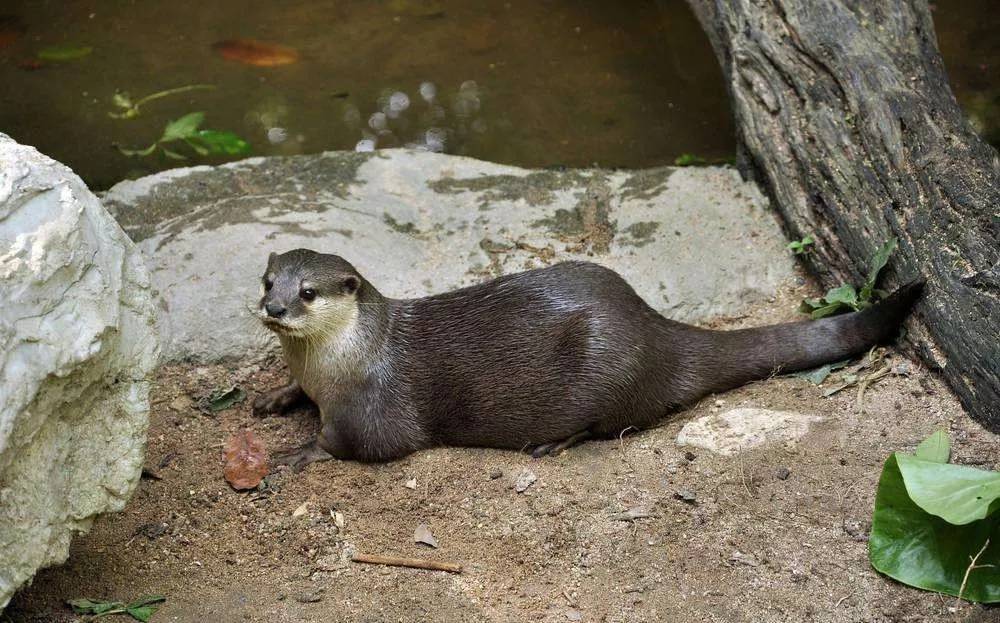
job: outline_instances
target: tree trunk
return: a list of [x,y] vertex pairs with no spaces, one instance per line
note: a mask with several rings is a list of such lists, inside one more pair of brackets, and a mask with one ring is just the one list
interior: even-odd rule
[[900,243],[884,274],[884,283],[894,286],[922,274],[929,282],[908,336],[923,359],[943,375],[972,415],[991,430],[1000,431],[1000,207],[1000,163],[996,152],[970,129],[951,91],[937,46],[930,12],[924,0],[688,0],[711,40],[726,78],[736,118],[740,170],[763,186],[782,215],[788,235],[794,239],[812,234],[817,243],[805,261],[827,286],[860,282],[878,245],[895,235]]

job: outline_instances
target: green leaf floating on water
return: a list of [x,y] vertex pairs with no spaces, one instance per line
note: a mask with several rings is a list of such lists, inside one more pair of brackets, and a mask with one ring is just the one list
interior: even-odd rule
[[[940,431],[918,446],[915,455],[896,452],[886,461],[877,490],[869,547],[869,557],[872,565],[881,572],[909,585],[957,596],[977,602],[1000,602],[1000,512],[1000,473],[946,463],[949,451],[946,435]],[[978,554],[974,568],[970,568],[972,561]]]
[[59,45],[44,48],[37,53],[37,58],[44,61],[55,62],[62,62],[74,60],[82,58],[88,55],[93,51],[93,47],[87,46]]
[[247,142],[232,132],[209,130],[200,130],[194,136],[189,136],[186,140],[191,147],[203,155],[212,154],[238,155],[248,153],[250,148]]
[[174,140],[185,139],[196,134],[200,125],[204,120],[205,114],[202,112],[192,112],[176,120],[169,122],[165,127],[159,142],[169,142]]
[[202,156],[221,155],[242,155],[250,152],[250,146],[248,142],[231,132],[206,129],[199,129],[205,118],[204,112],[191,112],[165,125],[161,138],[145,149],[137,150],[118,147],[119,151],[126,156],[147,156],[160,149],[166,157],[175,160],[185,160],[187,156],[164,145],[182,141],[197,154]]

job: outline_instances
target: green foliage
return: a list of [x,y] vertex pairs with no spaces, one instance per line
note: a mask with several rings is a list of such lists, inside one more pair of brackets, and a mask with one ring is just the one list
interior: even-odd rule
[[84,598],[74,599],[67,602],[72,608],[76,614],[89,615],[88,620],[92,620],[114,614],[127,614],[137,621],[148,622],[160,603],[165,601],[167,597],[156,595],[143,597],[130,603],[111,601],[101,601]]
[[238,386],[234,386],[226,390],[221,390],[217,391],[208,397],[205,407],[209,412],[214,413],[228,409],[241,402],[246,398],[246,392]]
[[799,311],[810,315],[813,320],[846,311],[857,311],[873,305],[875,294],[883,294],[874,288],[879,274],[884,267],[898,243],[897,238],[892,238],[877,249],[872,261],[866,280],[859,292],[852,284],[845,284],[829,290],[823,297],[816,299],[806,299],[801,303]]
[[827,364],[817,368],[796,373],[795,376],[806,379],[815,385],[820,385],[829,377],[831,373],[848,365],[849,360],[843,360],[843,361]]
[[674,162],[675,165],[680,167],[691,166],[703,166],[707,164],[706,159],[689,153],[684,153],[677,157]]
[[44,61],[53,62],[65,62],[79,59],[89,55],[94,49],[89,46],[59,45],[61,46],[52,46],[44,48],[37,53],[37,58]]
[[877,490],[869,547],[870,562],[877,570],[906,584],[980,602],[1000,602],[1000,512],[1000,473],[947,463],[950,451],[947,436],[940,430],[920,444],[913,455],[897,452],[886,461]]
[[797,255],[805,253],[809,251],[808,247],[814,244],[814,240],[812,236],[808,235],[800,240],[791,242],[786,246]]
[[167,124],[160,138],[146,149],[131,150],[119,147],[119,151],[127,156],[145,157],[160,149],[166,157],[178,160],[188,159],[186,155],[164,146],[169,143],[182,142],[200,156],[223,155],[240,155],[249,153],[250,147],[247,142],[232,132],[199,129],[205,118],[204,112],[192,112]]

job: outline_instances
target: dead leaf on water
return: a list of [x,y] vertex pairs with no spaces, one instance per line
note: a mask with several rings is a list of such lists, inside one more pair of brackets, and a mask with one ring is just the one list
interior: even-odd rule
[[0,49],[10,46],[14,43],[25,33],[26,29],[22,21],[19,17],[12,15],[0,15]]
[[299,58],[297,50],[285,46],[249,39],[230,39],[217,42],[212,47],[219,55],[226,59],[250,65],[262,67],[270,67],[291,64],[297,62]]
[[225,478],[234,489],[239,490],[254,489],[268,473],[268,458],[265,446],[249,429],[244,429],[230,439],[225,448],[225,461],[224,474]]

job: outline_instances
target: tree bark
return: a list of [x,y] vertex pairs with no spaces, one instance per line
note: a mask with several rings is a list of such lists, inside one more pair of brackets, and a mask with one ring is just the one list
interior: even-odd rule
[[714,47],[727,82],[737,124],[740,170],[763,186],[783,218],[786,234],[795,239],[812,234],[816,247],[804,260],[827,286],[861,282],[876,248],[893,235],[901,242],[884,273],[884,282],[892,287],[922,274],[929,282],[907,336],[923,359],[945,377],[971,415],[993,431],[1000,431],[1000,165],[996,151],[977,136],[965,120],[949,86],[925,0],[688,0]]

